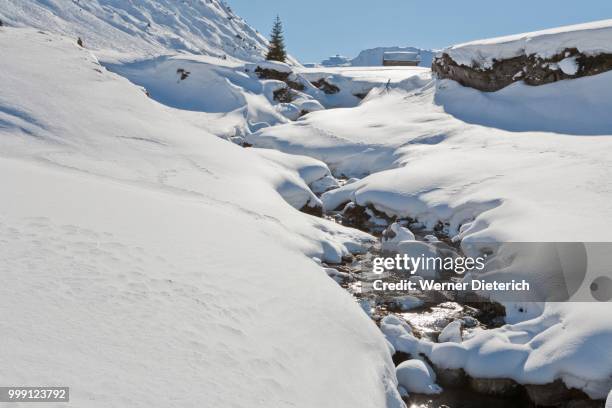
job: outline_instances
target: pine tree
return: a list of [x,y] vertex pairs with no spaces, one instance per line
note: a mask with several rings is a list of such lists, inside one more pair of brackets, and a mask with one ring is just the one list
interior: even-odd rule
[[270,43],[268,49],[266,57],[267,60],[272,60],[276,61],[285,62],[287,57],[284,41],[282,23],[278,14],[274,23],[271,35]]

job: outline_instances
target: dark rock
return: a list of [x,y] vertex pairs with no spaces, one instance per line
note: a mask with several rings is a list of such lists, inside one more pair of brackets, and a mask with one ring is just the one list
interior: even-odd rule
[[283,103],[289,103],[293,101],[296,97],[295,93],[289,88],[285,87],[283,87],[273,92],[273,99],[278,102]]
[[366,207],[360,206],[352,202],[348,202],[342,210],[342,223],[343,225],[359,229],[371,233],[381,232],[385,228],[378,225],[374,225],[370,220],[372,214],[376,217],[386,219],[390,223],[394,220],[390,218],[385,214],[380,212],[370,205]]
[[[432,65],[432,71],[440,78],[452,79],[465,86],[488,92],[496,91],[518,81],[524,81],[527,85],[537,86],[557,81],[594,75],[612,70],[612,54],[601,54],[593,56],[581,54],[576,48],[568,48],[549,58],[543,59],[534,54],[524,55],[502,60],[494,60],[491,67],[467,66],[457,64],[448,54],[444,53],[435,59]],[[574,75],[567,74],[554,65],[566,58],[575,57],[578,69]]]
[[259,67],[255,68],[255,72],[260,79],[269,79],[282,81],[286,83],[289,88],[300,91],[304,91],[305,87],[302,83],[289,79],[291,73],[286,72],[282,72],[270,69],[266,69]]
[[437,383],[444,387],[451,387],[456,388],[465,386],[468,382],[468,377],[463,369],[439,369],[434,366],[434,370],[436,374],[437,379]]
[[582,399],[583,400],[572,400],[568,402],[565,406],[565,408],[604,408],[605,404],[605,400],[589,400],[591,399],[586,400]]
[[392,359],[395,366],[397,366],[403,362],[408,360],[412,358],[411,354],[401,351],[396,351],[394,355],[393,353]]
[[323,216],[323,210],[321,206],[310,206],[310,203],[306,203],[300,210],[300,211],[314,216],[321,217]]
[[469,384],[472,390],[479,393],[489,395],[510,396],[517,395],[523,388],[513,380],[509,379],[495,379],[469,378]]
[[549,407],[562,406],[573,400],[589,400],[588,396],[581,391],[576,389],[568,389],[566,385],[560,380],[556,380],[555,382],[543,385],[524,385],[529,397],[533,402],[537,406]]
[[313,85],[324,92],[326,94],[335,94],[339,92],[340,92],[340,88],[335,85],[330,83],[325,80],[325,78],[322,78],[318,80],[311,83],[313,84]]
[[365,92],[353,94],[356,97],[360,99],[363,99],[368,95],[369,91],[367,92]]

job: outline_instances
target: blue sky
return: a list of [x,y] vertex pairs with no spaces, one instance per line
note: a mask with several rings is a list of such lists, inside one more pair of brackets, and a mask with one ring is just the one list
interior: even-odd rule
[[386,45],[407,45],[428,48],[439,48],[452,44],[482,38],[504,35],[602,19],[612,18],[612,0],[515,0],[499,2],[494,0],[440,0],[434,1],[392,0],[226,0],[236,13],[265,35],[269,34],[274,16],[278,13],[284,23],[286,40],[289,52],[303,62],[316,62],[336,53],[353,57],[362,49]]

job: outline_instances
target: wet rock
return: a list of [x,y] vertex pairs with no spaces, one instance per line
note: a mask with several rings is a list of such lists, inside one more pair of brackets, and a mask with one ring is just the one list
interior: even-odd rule
[[349,202],[343,207],[341,212],[343,216],[342,221],[343,225],[359,229],[368,232],[380,232],[392,221],[387,216],[370,206],[364,207],[351,202]]
[[466,328],[472,328],[478,326],[479,323],[477,319],[471,316],[465,316],[462,318],[463,324]]
[[398,365],[405,361],[409,360],[412,358],[411,354],[401,351],[397,351],[392,355],[392,359],[396,367]]
[[[591,399],[586,400],[582,399],[583,400],[572,400],[567,402],[565,406],[565,408],[603,408],[605,403],[603,400],[589,400]],[[610,408],[607,405],[606,408]]]
[[529,397],[535,405],[547,407],[562,406],[570,401],[574,401],[574,404],[578,404],[578,401],[589,401],[588,396],[581,391],[574,389],[568,389],[566,385],[560,380],[555,381],[555,382],[543,385],[525,385],[525,388]]
[[391,299],[388,305],[388,310],[394,312],[404,312],[423,306],[424,301],[414,296],[410,295],[406,295],[397,297]]
[[[465,86],[488,92],[496,91],[518,81],[523,81],[529,85],[537,86],[562,80],[594,75],[612,70],[612,54],[586,55],[581,53],[575,48],[566,48],[561,52],[549,58],[541,58],[534,54],[530,55],[524,55],[502,60],[494,60],[492,67],[467,66],[457,64],[448,54],[444,53],[433,61],[432,70],[439,78],[452,79]],[[576,72],[564,70],[562,61],[570,59],[576,64]]]
[[455,388],[464,387],[468,382],[468,377],[463,369],[438,369],[434,367],[434,369],[437,375],[437,382],[444,387],[450,387]]
[[474,378],[470,378],[469,381],[470,388],[476,392],[488,395],[509,396],[517,395],[523,388],[513,380],[509,379],[492,379]]

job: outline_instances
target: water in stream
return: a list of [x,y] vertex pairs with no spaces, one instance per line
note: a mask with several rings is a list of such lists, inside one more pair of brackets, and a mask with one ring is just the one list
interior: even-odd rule
[[[373,273],[372,259],[382,255],[380,236],[388,225],[394,221],[372,209],[350,207],[341,210],[330,212],[322,216],[338,223],[363,230],[379,238],[378,243],[371,246],[366,253],[354,256],[351,260],[339,265],[323,265],[335,269],[339,273],[330,275],[343,287],[357,299],[366,312],[378,325],[387,314],[393,314],[401,318],[410,325],[415,336],[437,342],[439,333],[451,322],[460,320],[464,338],[477,328],[493,328],[504,324],[504,309],[501,305],[491,302],[466,302],[464,298],[458,298],[457,293],[429,291],[416,294],[419,304],[410,304],[406,308],[406,303],[398,300],[401,296],[383,292],[374,293],[362,290],[363,286],[380,276]],[[514,392],[507,396],[490,395],[475,391],[467,377],[460,383],[444,383],[444,379],[439,376],[438,380],[444,391],[438,395],[424,395],[412,393],[403,399],[409,408],[444,408],[535,407],[524,387],[517,384]],[[420,229],[414,220],[404,220],[419,241],[437,241],[447,250],[461,256],[460,247],[451,241],[444,231],[444,225],[434,231]],[[399,351],[392,357],[396,365],[406,360],[415,357]],[[581,400],[577,406],[592,407],[599,406],[597,401]],[[451,274],[445,279],[454,279]]]

